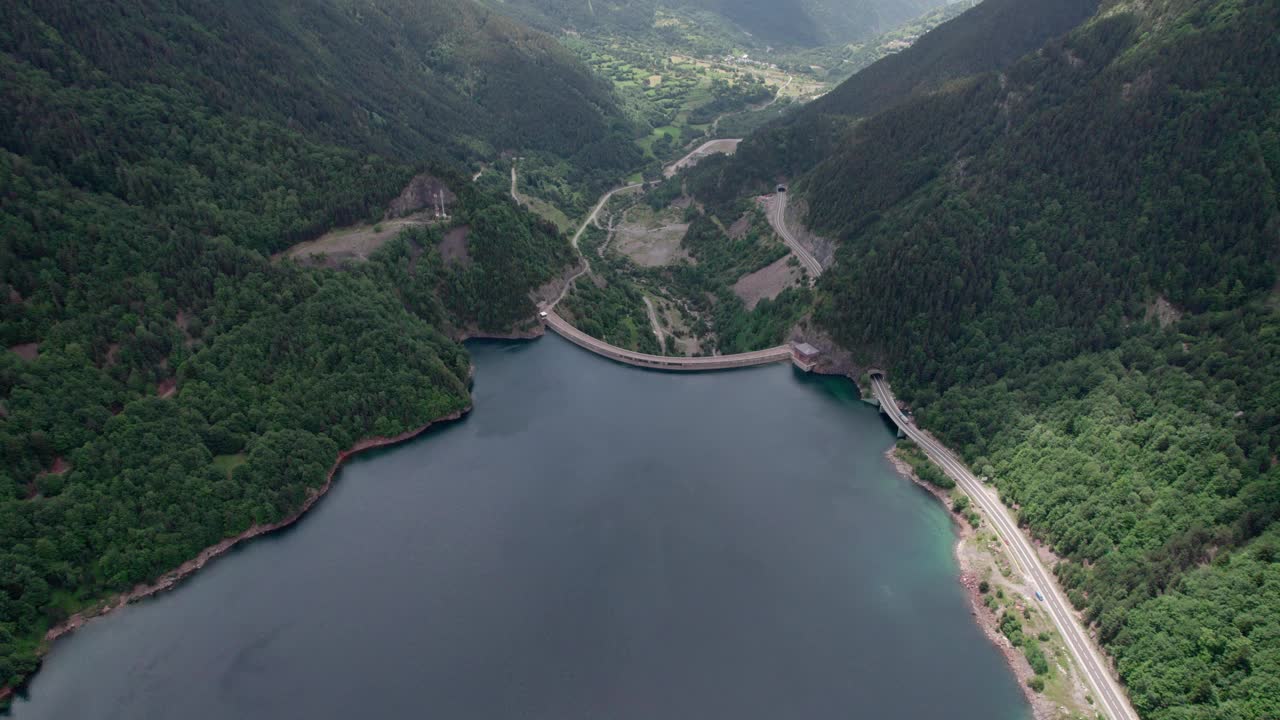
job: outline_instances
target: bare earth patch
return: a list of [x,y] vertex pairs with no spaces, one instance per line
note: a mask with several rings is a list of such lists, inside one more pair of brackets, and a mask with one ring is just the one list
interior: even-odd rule
[[302,264],[336,267],[350,261],[363,261],[407,227],[424,225],[446,220],[457,199],[454,193],[439,179],[427,173],[413,178],[396,199],[391,202],[381,222],[374,224],[364,224],[334,230],[314,240],[303,242],[273,256],[273,261],[287,256]]
[[49,469],[40,471],[37,476],[59,475],[64,474],[71,469],[71,466],[63,457],[59,456],[55,458],[53,463]]
[[750,230],[753,216],[749,213],[744,215],[736,221],[728,228],[727,233],[731,239],[736,240],[741,239]]
[[658,342],[660,347],[665,347],[666,337],[666,333],[661,320],[655,308],[654,300],[646,294],[643,299],[653,332]]
[[288,257],[303,264],[322,265],[334,267],[350,261],[363,261],[396,236],[405,228],[429,224],[432,218],[426,212],[408,217],[385,221],[375,225],[362,225],[333,231],[313,240],[297,244],[273,258]]
[[465,224],[451,229],[445,233],[439,247],[439,252],[446,263],[454,263],[468,265],[472,262],[469,253],[468,236],[471,228]]
[[9,347],[9,350],[24,360],[29,361],[33,361],[38,358],[39,350],[39,343],[25,343]]
[[667,300],[655,297],[652,301],[654,305],[659,322],[664,332],[667,354],[671,355],[694,356],[702,352],[701,342],[693,335],[683,314],[674,304]]
[[40,489],[36,480],[49,476],[59,476],[71,471],[72,467],[63,457],[59,456],[54,459],[53,463],[49,468],[37,472],[35,479],[27,484],[25,498],[27,500],[32,500],[40,497]]
[[406,217],[426,207],[433,213],[440,211],[447,213],[456,202],[456,195],[439,179],[427,174],[414,177],[398,197],[392,201],[385,216],[388,219]]
[[617,237],[614,247],[620,252],[642,267],[655,267],[669,265],[683,259],[691,259],[680,245],[689,227],[687,223],[678,223],[652,228],[627,223],[617,227]]
[[718,139],[709,141],[700,146],[681,159],[664,169],[664,176],[670,178],[683,169],[696,165],[702,159],[720,153],[731,155],[735,154],[741,139]]
[[1181,320],[1184,313],[1161,295],[1148,305],[1146,312],[1146,318],[1148,321],[1155,320],[1162,329]]
[[175,323],[183,333],[184,339],[184,346],[189,348],[194,346],[195,340],[189,329],[191,318],[183,311],[179,310],[175,318]]
[[583,268],[581,260],[579,262],[563,269],[560,275],[552,279],[535,289],[531,294],[531,298],[536,304],[541,305],[548,303],[560,298],[571,278],[576,277]]
[[752,310],[762,299],[774,299],[786,288],[797,284],[802,275],[799,267],[794,267],[789,264],[792,255],[786,255],[768,266],[740,278],[733,286],[734,293],[745,303],[748,310]]
[[177,387],[176,378],[167,378],[157,383],[157,395],[161,398],[170,398],[176,394]]

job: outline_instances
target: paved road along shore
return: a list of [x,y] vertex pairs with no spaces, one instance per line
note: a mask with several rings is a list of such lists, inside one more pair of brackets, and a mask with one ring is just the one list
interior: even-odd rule
[[901,412],[884,376],[873,372],[871,379],[873,391],[882,409],[892,421],[968,494],[972,501],[978,504],[992,523],[1017,564],[1032,583],[1044,596],[1044,605],[1067,644],[1078,665],[1082,668],[1100,703],[1101,708],[1110,720],[1139,720],[1120,686],[1111,674],[1109,665],[1067,603],[1053,578],[1040,561],[1035,550],[996,496],[946,448],[919,429]]

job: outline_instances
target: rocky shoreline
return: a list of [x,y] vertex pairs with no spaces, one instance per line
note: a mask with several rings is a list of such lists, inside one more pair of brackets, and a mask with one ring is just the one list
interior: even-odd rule
[[[963,516],[952,509],[948,492],[924,482],[915,473],[913,468],[898,455],[896,446],[886,451],[885,456],[901,476],[927,491],[941,503],[951,518],[957,537],[953,552],[960,570],[959,581],[964,588],[972,617],[989,641],[998,648],[1015,677],[1037,720],[1052,720],[1058,717],[1060,708],[1044,695],[1033,690],[1026,682],[1035,674],[1022,652],[1011,644],[998,628],[998,617],[987,608],[979,588],[978,573],[966,549],[975,542],[976,533]],[[817,374],[844,376],[861,390],[857,377],[866,371],[833,338],[806,326],[801,332],[794,332],[790,339],[807,341],[822,349],[824,357],[815,370]],[[976,554],[989,551],[974,544],[973,550]]]
[[961,551],[966,544],[972,542],[976,533],[963,516],[952,509],[948,492],[927,483],[917,476],[910,464],[898,456],[896,447],[886,451],[885,456],[899,474],[925,490],[941,502],[951,518],[957,537],[953,552],[960,570],[959,580],[965,591],[975,623],[980,627],[990,642],[998,648],[1017,679],[1024,696],[1031,706],[1036,720],[1050,720],[1058,715],[1056,706],[1043,695],[1032,690],[1026,682],[1035,675],[1025,657],[998,629],[998,619],[984,604],[983,595],[979,590],[978,576],[967,555]]
[[546,332],[546,327],[541,323],[536,323],[532,326],[523,330],[512,330],[508,332],[487,332],[474,328],[466,328],[458,331],[452,339],[458,342],[464,342],[472,340],[532,340],[542,337]]
[[[129,591],[110,597],[93,608],[76,613],[47,631],[43,639],[40,655],[46,654],[52,642],[75,631],[93,619],[101,617],[135,602],[171,589],[215,559],[223,555],[242,542],[286,528],[296,523],[330,490],[338,470],[351,457],[367,450],[394,445],[416,437],[437,424],[458,420],[471,410],[470,406],[395,436],[367,438],[340,452],[327,474],[325,484],[311,493],[301,507],[284,519],[276,523],[252,526],[244,532],[206,548],[195,557],[163,575],[152,583],[139,585]],[[452,334],[458,343],[474,339],[501,340],[533,340],[545,334],[545,326],[535,321],[528,329],[497,333],[484,332],[474,327],[459,329]],[[18,688],[7,686],[0,686],[0,710],[6,708]],[[469,375],[475,374],[472,366]]]
[[[241,543],[288,527],[299,521],[331,488],[338,471],[347,460],[361,452],[397,444],[418,436],[435,425],[458,420],[472,409],[468,406],[395,436],[367,438],[340,452],[327,474],[324,484],[310,493],[301,507],[282,520],[274,523],[253,526],[243,532],[204,549],[195,557],[163,575],[152,583],[135,586],[132,590],[112,597],[92,609],[76,613],[52,628],[45,634],[41,655],[47,653],[50,643],[77,630],[93,619],[104,616],[129,604],[174,588],[182,581]],[[0,707],[4,707],[15,692],[15,687],[0,687]]]

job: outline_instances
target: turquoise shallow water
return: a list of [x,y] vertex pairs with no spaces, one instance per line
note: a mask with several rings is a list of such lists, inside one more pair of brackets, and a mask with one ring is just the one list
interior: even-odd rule
[[401,446],[361,457],[344,468],[333,491],[296,527],[233,552],[172,592],[111,615],[58,643],[13,713],[15,718],[536,718],[540,719],[921,718],[1025,720],[1031,715],[1002,659],[972,622],[956,576],[949,519],[934,499],[896,476],[883,455],[894,435],[846,380],[809,377],[782,366],[704,375],[661,374],[614,365],[550,336],[534,343],[474,343],[476,409],[468,418]]

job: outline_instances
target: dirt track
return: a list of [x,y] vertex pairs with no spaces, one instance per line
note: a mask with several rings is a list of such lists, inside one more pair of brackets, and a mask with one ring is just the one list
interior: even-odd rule
[[672,177],[682,169],[695,165],[702,159],[716,153],[734,154],[741,139],[714,139],[706,142],[679,160],[664,169],[664,176],[668,178]]

